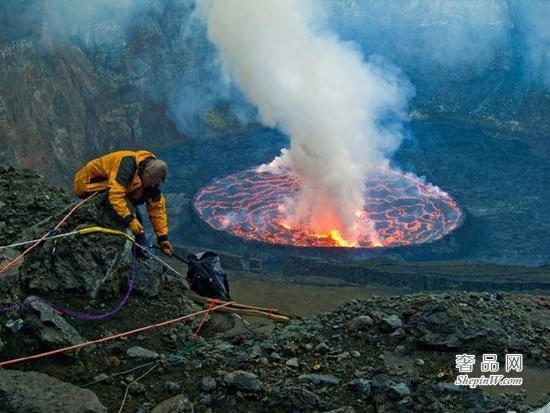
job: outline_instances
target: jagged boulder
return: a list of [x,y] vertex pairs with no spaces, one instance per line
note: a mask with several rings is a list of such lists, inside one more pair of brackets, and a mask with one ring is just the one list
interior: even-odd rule
[[[95,233],[64,238],[58,241],[47,241],[44,245],[33,250],[25,259],[19,270],[19,279],[22,289],[42,294],[61,293],[84,296],[90,299],[101,299],[120,296],[122,290],[126,289],[132,266],[131,242],[122,237],[98,232]],[[126,227],[116,216],[108,203],[106,194],[99,194],[77,209],[60,229],[60,233],[97,226],[123,231],[127,231]],[[152,297],[158,295],[159,283],[159,275],[164,271],[159,264],[150,260],[138,260],[136,268],[137,272],[135,290],[145,296]],[[22,232],[22,238],[31,239],[39,237],[57,224],[69,211],[70,205],[65,210]]]
[[40,373],[0,369],[0,410],[7,413],[33,412],[52,413],[106,413],[107,409],[101,404],[97,397],[92,391],[81,388]]
[[[49,241],[30,253],[20,269],[20,278],[24,288],[44,294],[55,292],[68,292],[87,295],[93,298],[97,297],[100,291],[104,294],[114,293],[118,290],[120,277],[129,271],[130,243],[121,237],[99,233],[62,238],[59,242]],[[104,194],[99,194],[79,207],[60,229],[62,233],[89,227],[98,226],[124,231],[125,227],[111,211]],[[66,215],[70,208],[64,211],[23,232],[25,239],[37,238],[52,228]]]
[[264,402],[266,409],[281,409],[285,411],[305,412],[310,411],[326,411],[334,408],[335,406],[330,397],[323,398],[314,392],[299,386],[292,386],[278,387],[274,386],[268,393],[268,397]]
[[[25,169],[17,169],[0,165],[0,246],[17,241],[24,230],[42,221],[66,207],[69,202],[69,198],[63,189],[51,185],[39,174],[33,171]],[[1,250],[0,255],[5,254]]]
[[31,311],[27,312],[26,323],[28,332],[38,337],[42,342],[51,346],[70,345],[81,343],[85,341],[80,335],[76,329],[72,326],[51,307],[43,301],[35,300],[30,303]]
[[461,296],[456,294],[442,296],[432,295],[416,300],[404,313],[409,316],[407,327],[419,346],[428,348],[457,349],[482,352],[492,350],[496,351],[500,349],[521,350],[542,356],[543,343],[548,334],[542,335],[536,332],[536,326],[526,318],[527,311],[520,305],[513,301],[503,299],[500,295],[484,293],[469,293]]
[[165,400],[157,405],[152,411],[152,413],[194,413],[194,407],[187,396],[183,394],[178,395]]
[[253,373],[239,370],[234,372],[228,373],[224,376],[224,381],[228,387],[238,390],[245,391],[253,391],[251,392],[260,391],[262,383],[258,376]]

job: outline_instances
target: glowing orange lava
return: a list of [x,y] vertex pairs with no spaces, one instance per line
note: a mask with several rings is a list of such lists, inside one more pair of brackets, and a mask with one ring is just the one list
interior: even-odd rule
[[448,194],[410,174],[404,174],[395,170],[383,169],[365,183],[365,210],[355,212],[357,228],[372,228],[361,235],[355,242],[344,239],[336,229],[323,233],[317,233],[291,225],[280,212],[285,201],[296,196],[300,190],[300,182],[292,174],[262,172],[247,170],[216,180],[201,190],[195,198],[194,205],[200,216],[213,228],[226,231],[243,238],[269,243],[291,245],[303,247],[356,247],[367,248],[390,247],[431,242],[439,239],[455,229],[462,222],[463,215],[456,203]]

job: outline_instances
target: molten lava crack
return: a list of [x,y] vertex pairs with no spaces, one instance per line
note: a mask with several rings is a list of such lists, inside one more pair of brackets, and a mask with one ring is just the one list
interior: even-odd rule
[[239,237],[268,243],[290,245],[305,247],[360,247],[364,248],[391,247],[431,242],[441,238],[455,229],[461,222],[463,215],[456,203],[449,195],[433,185],[424,183],[412,174],[404,174],[396,170],[384,169],[368,180],[365,185],[365,209],[356,214],[358,228],[374,228],[374,232],[360,234],[358,241],[354,243],[348,242],[335,230],[325,234],[311,232],[304,228],[298,228],[288,224],[280,210],[286,199],[294,197],[300,192],[300,183],[293,175],[245,170],[217,180],[200,190],[195,198],[194,205],[199,214],[211,227],[231,233]]

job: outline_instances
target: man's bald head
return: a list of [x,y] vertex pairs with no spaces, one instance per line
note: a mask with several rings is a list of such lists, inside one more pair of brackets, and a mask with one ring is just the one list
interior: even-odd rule
[[167,164],[163,161],[157,158],[148,160],[146,164],[141,177],[143,185],[147,187],[154,186],[158,186],[166,180],[168,173],[168,169]]

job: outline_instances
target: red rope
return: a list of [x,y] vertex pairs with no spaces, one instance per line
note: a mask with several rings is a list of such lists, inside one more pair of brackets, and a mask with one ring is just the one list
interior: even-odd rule
[[208,308],[204,316],[194,334],[193,333],[194,338],[197,338],[200,331],[208,317],[213,310],[218,301],[214,299],[212,300],[211,300]]
[[40,359],[64,352],[81,348],[92,345],[103,343],[108,341],[142,332],[151,329],[175,323],[194,317],[194,316],[210,312],[223,307],[233,304],[233,302],[228,302],[218,306],[183,316],[170,320],[154,324],[147,325],[136,329],[120,333],[113,335],[90,341],[61,348],[41,353],[0,362],[0,368],[10,365],[25,361]]

